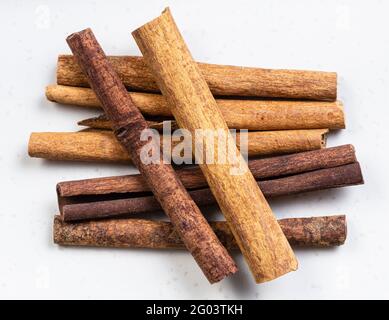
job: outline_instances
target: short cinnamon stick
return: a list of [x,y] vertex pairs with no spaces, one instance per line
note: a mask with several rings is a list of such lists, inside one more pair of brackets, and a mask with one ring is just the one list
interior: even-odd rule
[[[171,223],[167,222],[138,219],[128,219],[93,221],[78,223],[67,223],[62,221],[58,215],[54,219],[54,224],[53,231],[54,243],[64,246],[87,246],[98,247],[131,248],[174,249],[185,249],[184,244]],[[330,216],[304,218],[291,218],[278,220],[279,225],[289,242],[292,246],[315,247],[325,247],[338,246],[344,244],[347,234],[346,216],[342,215]],[[239,249],[231,231],[226,223],[222,221],[217,221],[210,224],[220,240],[230,250]]]
[[[213,283],[221,280],[227,276],[236,272],[237,268],[233,260],[222,245],[178,178],[171,165],[164,164],[164,162],[146,164],[141,161],[141,149],[149,142],[140,140],[141,133],[144,129],[148,129],[147,123],[128,95],[124,86],[108,61],[102,49],[90,29],[80,31],[67,37],[67,42],[80,66],[85,73],[91,86],[98,97],[107,115],[114,125],[115,136],[126,151],[131,155],[131,159],[144,177],[158,202],[170,219],[188,249],[192,254],[209,281]],[[158,155],[162,161],[162,152]]]
[[[287,155],[268,158],[249,160],[248,165],[251,172],[256,180],[295,174],[321,169],[330,168],[353,163],[357,161],[353,145],[342,145],[344,146],[333,147]],[[119,193],[128,193],[145,192],[150,191],[149,187],[140,174],[97,178],[61,182],[57,184],[57,192],[60,197],[66,197],[84,195]],[[176,172],[184,186],[188,189],[206,187],[207,183],[199,167],[187,167],[176,169]]]
[[[343,106],[340,101],[329,102],[315,101],[260,100],[250,100],[216,99],[220,112],[221,112],[227,124],[230,128],[254,130],[318,129],[322,128],[337,129],[345,128],[345,122]],[[46,89],[46,95],[49,100],[65,104],[93,107],[100,107],[100,104],[92,89],[85,88],[62,86],[48,86]],[[129,93],[134,102],[144,115],[156,117],[154,116],[173,117],[166,99],[162,95],[146,93],[134,93]],[[101,117],[98,123],[106,128],[110,127],[109,121]]]
[[[332,168],[318,170],[276,179],[257,182],[266,198],[272,198],[300,193],[361,184],[363,183],[363,179],[359,163],[355,163]],[[115,195],[120,199],[108,200],[111,196],[106,197],[102,196],[96,197],[97,201],[90,202],[83,197],[63,197],[59,195],[60,212],[64,221],[74,221],[115,217],[125,217],[133,214],[154,212],[162,210],[160,206],[153,196],[131,197],[131,195],[125,193],[120,195]],[[203,207],[213,205],[217,203],[215,198],[208,188],[189,191],[189,193],[198,206]],[[236,189],[236,193],[240,193],[240,189]]]
[[[336,100],[337,92],[337,74],[333,72],[310,71],[254,68],[212,64],[198,63],[199,68],[213,94],[219,96],[242,96],[275,98],[321,100],[332,101]],[[137,91],[158,92],[159,88],[152,73],[142,57],[130,56],[110,56],[108,59],[128,89]],[[89,87],[87,79],[75,61],[73,56],[61,54],[58,58],[57,73],[57,83],[61,85]]]
[[[130,157],[128,153],[115,138],[111,131],[102,131],[82,132],[36,132],[31,134],[28,146],[28,152],[31,157],[42,158],[52,160],[82,161],[99,162],[130,162]],[[311,130],[295,130],[252,132],[248,132],[248,152],[249,156],[269,155],[291,153],[320,149],[326,146],[326,135],[329,130],[323,129],[313,129]]]

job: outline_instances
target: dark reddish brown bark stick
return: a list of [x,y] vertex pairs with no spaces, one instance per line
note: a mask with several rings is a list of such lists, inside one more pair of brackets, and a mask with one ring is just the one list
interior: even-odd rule
[[[270,198],[289,195],[306,192],[326,189],[331,188],[355,185],[363,183],[363,177],[358,163],[355,163],[333,168],[323,169],[272,180],[262,181],[258,183],[265,197]],[[66,204],[66,198],[60,197],[60,202],[65,200],[65,202],[60,210],[64,221],[72,221],[126,216],[137,213],[141,213],[154,212],[162,209],[153,196],[144,196],[143,197],[116,199],[118,200],[105,200],[93,202],[89,202]],[[208,188],[190,191],[191,196],[198,206],[207,206],[216,204],[216,200]]]
[[[142,147],[149,141],[141,141],[140,136],[143,130],[148,128],[148,124],[129,96],[124,86],[112,67],[90,29],[85,30],[71,35],[66,39],[76,59],[88,78],[90,84],[100,101],[106,114],[112,123],[115,134],[120,143],[125,147],[134,163],[136,165],[160,204],[179,233],[185,244],[210,282],[214,283],[237,271],[236,265],[220,242],[194,202],[189,195],[170,165],[166,165],[161,161],[157,164],[151,164],[145,165],[140,158]],[[162,153],[159,158],[162,160]]]
[[[94,221],[78,223],[67,223],[62,221],[57,215],[54,220],[54,227],[53,234],[55,243],[66,246],[85,246],[104,247],[127,248],[145,248],[164,249],[171,248],[184,249],[185,247],[171,223],[167,222],[136,219],[127,219]],[[344,244],[347,234],[346,216],[342,215],[330,216],[304,218],[291,218],[278,220],[282,230],[291,245],[295,246],[314,247],[325,247],[338,246]],[[223,221],[209,222],[223,244],[229,249],[238,249],[236,242],[227,224]]]
[[[355,151],[353,145],[345,145],[288,155],[268,158],[263,159],[249,160],[248,165],[255,179],[261,179],[270,178],[300,173],[315,170],[339,166],[356,162]],[[130,175],[98,178],[61,182],[57,184],[57,191],[59,196],[64,197],[83,195],[114,193],[141,192],[150,190],[142,175]],[[207,183],[199,167],[191,167],[178,169],[176,171],[181,181],[187,189],[206,187]]]

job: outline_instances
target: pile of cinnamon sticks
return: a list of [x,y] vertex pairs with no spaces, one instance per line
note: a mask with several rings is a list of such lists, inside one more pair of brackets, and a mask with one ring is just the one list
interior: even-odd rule
[[[344,215],[283,219],[277,221],[266,200],[270,198],[333,188],[363,184],[363,176],[352,145],[348,145],[326,148],[326,136],[329,130],[345,129],[344,106],[337,99],[337,75],[333,72],[278,70],[205,64],[194,62],[169,10],[167,8],[161,15],[132,33],[144,57],[106,57],[91,30],[87,29],[68,36],[67,42],[74,55],[60,55],[57,64],[57,84],[46,87],[46,96],[51,101],[63,104],[103,109],[104,113],[94,118],[82,120],[78,123],[88,128],[77,132],[37,132],[30,134],[29,156],[54,160],[99,162],[103,161],[131,163],[139,169],[140,174],[59,182],[57,186],[59,214],[54,217],[54,242],[60,245],[137,248],[185,248],[190,251],[208,280],[213,284],[238,271],[229,251],[240,248],[257,283],[268,281],[297,269],[297,261],[290,246],[328,247],[342,245],[346,239],[346,219]],[[173,165],[164,162],[146,163],[142,160],[142,150],[148,142],[140,138],[145,129],[157,129],[161,141],[172,138],[164,136],[163,121],[172,121],[172,129],[180,128],[192,133],[199,129],[216,130],[226,137],[227,144],[237,156],[234,164],[220,162],[218,157],[213,163],[201,163],[197,166]],[[242,141],[232,139],[229,129],[248,129],[248,163],[240,154]],[[226,220],[210,222],[199,211],[208,206],[219,206]],[[165,212],[170,221],[139,219],[138,214],[146,215],[156,212]],[[220,144],[205,141],[205,150],[220,149]],[[244,170],[240,174],[230,174],[235,165]],[[159,150],[158,159],[163,160],[164,154],[172,150]]]

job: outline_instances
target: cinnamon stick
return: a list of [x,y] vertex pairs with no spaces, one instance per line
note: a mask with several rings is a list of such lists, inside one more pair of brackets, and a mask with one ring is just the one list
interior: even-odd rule
[[[197,63],[198,67],[213,94],[217,96],[242,96],[276,98],[317,100],[334,101],[337,95],[337,74],[332,72],[292,70],[278,69],[280,70],[221,65],[202,63]],[[107,58],[128,89],[136,91],[158,92],[159,88],[152,73],[142,57],[130,56],[111,56]],[[62,85],[88,87],[88,82],[85,76],[71,55],[59,55],[57,69],[57,84]]]
[[[184,244],[171,223],[162,221],[155,221],[139,219],[126,219],[93,221],[78,223],[67,223],[62,221],[59,216],[55,216],[53,231],[54,243],[64,246],[88,246],[99,247],[132,248],[175,249],[185,249]],[[338,246],[344,244],[347,234],[346,216],[342,215],[330,216],[304,218],[291,218],[278,220],[279,225],[289,242],[292,246],[315,247],[325,247]],[[223,221],[217,221],[210,224],[220,240],[230,250],[239,249],[227,223]]]
[[[213,132],[214,136],[222,137],[223,143],[218,139],[212,142],[204,141],[202,146],[196,145],[196,150],[217,150],[211,162],[200,163],[200,167],[218,203],[250,269],[257,283],[269,281],[289,272],[297,269],[297,261],[293,252],[255,180],[248,168],[247,164],[237,148],[213,96],[197,65],[194,61],[170,13],[168,8],[160,16],[139,28],[132,33],[143,55],[146,62],[156,79],[158,86],[166,99],[176,120],[179,127],[188,130],[194,137],[198,130]],[[220,160],[219,156],[223,152],[225,145],[236,157],[233,162]],[[232,173],[239,167],[239,173]],[[195,153],[196,160],[200,156]]]
[[[343,108],[343,104],[339,101],[330,102],[314,101],[261,100],[252,100],[216,99],[218,107],[224,118],[227,124],[230,128],[254,130],[274,130],[297,129],[316,129],[320,128],[339,129],[345,128],[345,121]],[[92,89],[84,88],[53,85],[46,88],[46,95],[49,100],[65,104],[93,107],[100,107],[100,104]],[[131,92],[133,93],[129,93],[134,102],[144,115],[156,117],[154,116],[173,117],[166,99],[162,95],[156,94]],[[98,124],[104,124],[104,128],[109,128],[111,124],[100,117]]]
[[[107,118],[104,114],[100,115],[101,116],[85,119],[78,122],[78,125],[88,127],[92,129],[96,129],[111,130],[112,128],[112,124]],[[161,132],[163,131],[163,121],[152,121],[148,120],[147,122],[149,127],[152,129],[155,129]],[[171,129],[174,130],[178,129],[177,125],[176,125],[175,121],[171,121]]]
[[[31,157],[42,158],[52,160],[82,161],[99,162],[123,162],[127,163],[131,161],[128,153],[115,138],[111,131],[102,131],[82,132],[35,132],[31,134],[28,146],[28,152]],[[314,129],[310,130],[295,130],[252,132],[248,132],[248,156],[272,155],[299,152],[324,148],[326,144],[326,135],[329,130],[323,129]],[[177,142],[172,142],[173,147]]]
[[[130,155],[132,160],[144,177],[158,202],[170,219],[188,249],[192,254],[209,281],[213,283],[221,280],[227,276],[236,272],[237,268],[233,260],[222,245],[178,178],[171,165],[167,165],[163,162],[146,164],[141,160],[141,150],[149,141],[142,141],[140,137],[143,130],[148,128],[147,122],[129,97],[124,86],[107,59],[102,49],[90,29],[71,34],[66,40],[80,66],[85,73],[91,86],[98,97],[107,115],[113,124],[115,135],[122,146]],[[158,155],[162,161],[162,152]]]
[[[131,195],[126,193],[113,195],[114,200],[110,200],[111,195],[94,197],[95,202],[90,202],[91,198],[83,195],[68,197],[63,197],[58,192],[58,198],[61,215],[64,221],[74,221],[115,217],[125,217],[139,213],[147,213],[160,211],[161,207],[153,196],[131,197]],[[271,198],[327,189],[363,184],[363,179],[359,163],[355,163],[337,167],[312,171],[281,178],[257,182],[266,198]],[[216,204],[216,199],[208,188],[193,190],[189,192],[192,198],[198,206],[203,207]],[[240,194],[241,190],[236,189],[235,193]]]
[[[256,180],[283,176],[339,166],[353,163],[357,161],[353,145],[342,145],[344,146],[333,147],[287,155],[268,158],[249,160],[248,165],[251,172]],[[140,174],[97,178],[61,182],[57,184],[57,192],[60,197],[66,197],[84,195],[119,193],[128,193],[145,192],[150,191],[149,187]],[[206,187],[207,183],[199,167],[185,167],[176,169],[176,173],[183,184],[187,189]]]

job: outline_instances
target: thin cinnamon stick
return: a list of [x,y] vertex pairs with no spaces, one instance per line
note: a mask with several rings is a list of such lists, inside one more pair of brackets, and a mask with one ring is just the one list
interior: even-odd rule
[[[169,9],[165,9],[160,16],[139,28],[132,33],[144,57],[146,63],[150,68],[160,89],[168,103],[179,127],[188,130],[194,137],[198,130],[211,131],[215,137],[222,137],[226,143],[222,143],[218,138],[215,142],[205,141],[202,146],[196,145],[196,149],[209,150],[217,150],[211,162],[200,163],[200,167],[229,225],[256,282],[260,283],[272,280],[284,274],[297,269],[297,261],[293,252],[255,180],[248,168],[247,164],[237,148],[213,96],[197,65],[194,61],[170,13]],[[237,157],[234,162],[221,161],[219,157],[225,146]],[[232,173],[239,167],[239,173]],[[195,154],[197,161],[199,155]],[[263,146],[261,141],[258,146]]]
[[[257,159],[249,160],[248,165],[251,172],[256,180],[268,178],[272,178],[300,173],[339,166],[353,163],[357,161],[353,145],[342,145],[344,146],[333,147],[287,155],[261,159]],[[60,197],[66,197],[84,195],[119,193],[128,193],[145,192],[150,191],[149,187],[140,174],[97,178],[61,182],[57,184],[57,192]],[[184,186],[188,189],[206,187],[207,183],[199,167],[187,167],[176,169],[176,172]]]
[[[112,124],[103,113],[101,116],[85,119],[78,122],[78,125],[83,126],[90,127],[88,128],[95,129],[112,130]],[[152,129],[155,129],[161,132],[162,132],[163,128],[163,121],[152,121],[148,120],[147,122],[149,127]],[[171,121],[170,123],[171,125],[171,129],[174,130],[178,129],[177,125],[176,125],[175,121]]]
[[[111,131],[102,131],[82,132],[35,132],[31,134],[28,146],[28,152],[31,157],[42,158],[52,160],[83,161],[98,162],[130,162],[130,157],[128,153],[115,138]],[[295,130],[252,132],[248,132],[248,156],[272,155],[290,153],[320,149],[326,146],[326,135],[329,130],[323,129],[314,129],[310,130]],[[173,147],[177,142],[172,142]]]
[[[109,200],[111,196],[106,197],[102,196],[96,197],[97,201],[91,202],[90,198],[78,197],[64,197],[58,194],[59,206],[63,221],[74,221],[115,217],[125,217],[133,214],[154,212],[162,210],[160,206],[153,196],[131,197],[131,195],[125,193],[120,195],[114,195],[119,199]],[[363,184],[363,179],[359,163],[355,163],[337,167],[312,171],[281,178],[257,182],[266,198],[271,198],[290,195],[299,193]],[[189,191],[189,193],[198,206],[203,207],[216,204],[216,200],[209,188]],[[242,191],[236,188],[235,192],[239,194]]]
[[[314,101],[261,100],[250,100],[216,99],[218,107],[224,118],[227,124],[230,128],[254,130],[274,130],[297,129],[318,129],[322,128],[337,129],[345,128],[345,121],[343,108],[343,104],[339,101],[330,102]],[[100,107],[100,104],[92,89],[84,88],[53,85],[46,88],[46,95],[49,100],[65,104],[93,107]],[[139,93],[129,93],[134,102],[144,115],[156,117],[154,116],[173,117],[166,99],[161,94]],[[104,124],[105,128],[111,127],[108,121],[103,122],[104,118],[100,118],[98,124]]]
[[[276,69],[266,69],[202,63],[197,63],[198,67],[213,94],[219,96],[241,96],[279,98],[335,101],[337,94],[337,73],[331,72]],[[137,91],[158,92],[159,88],[152,73],[142,57],[130,56],[110,56],[108,59],[128,89]],[[88,81],[85,76],[71,55],[59,55],[57,69],[57,84],[71,86],[89,87]]]
[[[67,223],[62,221],[59,216],[55,216],[53,231],[54,243],[64,246],[89,246],[98,247],[131,248],[174,249],[185,249],[184,244],[171,223],[167,222],[138,219],[128,219],[93,221],[78,223]],[[346,216],[342,215],[328,216],[304,218],[297,218],[281,219],[277,221],[289,242],[292,246],[315,247],[325,247],[338,246],[344,244],[347,234]],[[220,240],[230,250],[239,249],[233,236],[227,224],[223,221],[217,221],[210,224]]]
[[[140,139],[143,130],[148,128],[147,122],[129,97],[124,86],[108,61],[102,49],[90,29],[71,34],[66,40],[80,66],[86,74],[89,82],[100,101],[106,114],[113,123],[115,135],[122,146],[131,156],[132,160],[148,183],[158,202],[170,219],[188,249],[192,254],[209,281],[213,283],[221,280],[227,276],[236,272],[237,268],[233,260],[222,245],[178,178],[171,165],[167,165],[163,162],[146,164],[141,160],[141,150],[148,142]],[[160,161],[163,153],[159,153]]]

